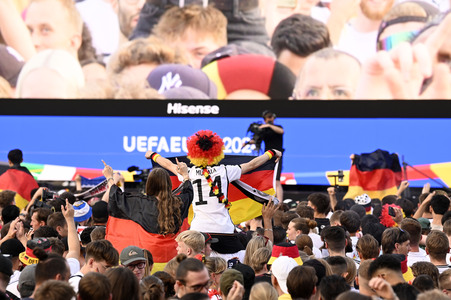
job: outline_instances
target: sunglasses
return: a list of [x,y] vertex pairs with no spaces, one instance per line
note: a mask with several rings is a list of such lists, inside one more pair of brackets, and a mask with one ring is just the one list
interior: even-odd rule
[[382,50],[389,51],[402,42],[410,42],[416,35],[419,31],[420,30],[416,30],[412,31],[408,31],[396,33],[389,36],[377,42],[377,48],[379,51]]

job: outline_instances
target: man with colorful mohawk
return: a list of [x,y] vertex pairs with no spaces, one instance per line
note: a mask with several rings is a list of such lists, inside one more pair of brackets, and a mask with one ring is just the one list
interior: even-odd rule
[[[277,162],[282,155],[280,151],[274,149],[266,151],[263,155],[257,157],[246,163],[239,165],[219,165],[219,163],[224,157],[224,144],[221,138],[215,133],[209,130],[200,130],[187,139],[188,158],[194,166],[189,171],[189,178],[193,185],[194,193],[193,205],[194,217],[191,223],[191,230],[212,233],[234,233],[234,225],[228,211],[230,204],[227,199],[228,191],[228,184],[233,181],[240,179],[241,175],[257,168],[275,156]],[[177,165],[173,163],[169,160],[152,151],[148,151],[145,158],[152,159],[161,166],[177,175]]]

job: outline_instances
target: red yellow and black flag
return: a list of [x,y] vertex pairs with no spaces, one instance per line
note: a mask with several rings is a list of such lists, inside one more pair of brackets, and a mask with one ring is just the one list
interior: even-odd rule
[[0,175],[0,190],[10,190],[16,192],[15,201],[17,206],[21,209],[25,208],[28,203],[31,199],[31,191],[34,189],[39,187],[36,181],[33,176],[24,171],[17,169],[8,169],[7,171]]
[[385,196],[391,194],[395,195],[398,187],[402,180],[402,171],[398,156],[397,154],[378,149],[371,153],[363,153],[359,155],[354,155],[354,157],[349,177],[349,186],[348,191],[344,198],[350,198],[354,199],[357,196],[366,193],[371,198],[377,198],[381,199]]

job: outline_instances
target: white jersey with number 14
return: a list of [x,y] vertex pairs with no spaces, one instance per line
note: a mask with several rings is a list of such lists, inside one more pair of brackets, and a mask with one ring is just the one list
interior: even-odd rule
[[[229,214],[228,210],[225,206],[213,192],[207,180],[203,174],[203,170],[198,167],[192,167],[189,171],[189,178],[192,183],[194,192],[193,207],[194,217],[191,223],[190,229],[203,232],[214,233],[234,233],[234,225]],[[219,165],[217,166],[207,167],[213,183],[217,185],[220,192],[222,192],[227,199],[228,196],[228,183],[241,178],[241,168],[236,165],[229,166]]]

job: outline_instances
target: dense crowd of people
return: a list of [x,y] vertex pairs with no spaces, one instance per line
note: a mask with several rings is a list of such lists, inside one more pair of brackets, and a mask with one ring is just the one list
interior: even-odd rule
[[[224,156],[222,140],[217,134],[203,129],[187,139],[188,157],[192,166],[178,160],[174,162],[150,150],[145,156],[163,168],[153,168],[147,179],[144,193],[128,192],[123,177],[104,161],[105,193],[84,198],[78,178],[75,191],[50,192],[45,182],[31,191],[31,200],[21,207],[24,187],[34,180],[28,169],[22,166],[23,154],[18,148],[8,153],[9,169],[3,174],[13,174],[15,179],[7,189],[0,190],[0,208],[2,225],[0,235],[0,299],[35,299],[40,300],[101,299],[192,299],[267,300],[286,299],[335,300],[383,298],[397,300],[449,299],[451,288],[450,250],[451,218],[449,190],[431,189],[427,183],[419,196],[405,197],[409,182],[403,180],[395,195],[388,194],[381,199],[371,198],[366,194],[351,198],[337,199],[336,189],[330,186],[325,193],[311,193],[306,198],[276,203],[276,198],[269,196],[261,207],[261,216],[236,225],[232,223],[228,208],[228,184],[270,160],[279,160],[283,154],[277,150],[270,150],[246,163],[239,165],[220,165]],[[168,171],[178,177],[181,185],[175,190]],[[194,211],[191,226],[187,223],[190,205]],[[5,186],[5,175],[0,177],[0,186]]]
[[335,0],[329,1],[283,0],[146,0],[3,0],[0,5],[0,97],[14,98],[201,99],[287,99],[451,99],[451,73],[450,68],[451,46],[450,0]]

